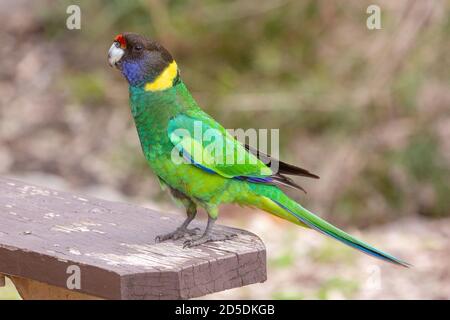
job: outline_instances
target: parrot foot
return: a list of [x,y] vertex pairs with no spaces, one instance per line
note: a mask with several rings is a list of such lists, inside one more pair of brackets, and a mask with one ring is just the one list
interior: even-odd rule
[[212,235],[208,234],[206,236],[205,234],[200,237],[196,239],[186,240],[183,245],[183,248],[190,248],[209,242],[222,241],[229,240],[237,236],[237,234],[232,234]]
[[179,227],[179,228],[172,232],[166,234],[160,235],[159,235],[155,238],[155,242],[159,243],[168,240],[177,240],[184,237],[186,234],[192,236],[196,235],[200,230],[199,228],[195,228],[189,229],[185,227]]

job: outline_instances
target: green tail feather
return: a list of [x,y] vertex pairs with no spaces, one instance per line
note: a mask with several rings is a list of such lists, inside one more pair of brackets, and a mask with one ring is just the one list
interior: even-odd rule
[[[258,188],[258,194],[269,200],[284,211],[281,215],[278,209],[271,206],[272,208],[271,212],[287,220],[293,221],[293,218],[297,219],[300,224],[305,225],[322,233],[346,244],[367,254],[385,261],[406,267],[410,267],[411,265],[393,256],[375,248],[364,242],[355,238],[315,215],[290,198],[278,189],[268,189]],[[264,206],[260,207],[265,210],[270,209],[266,202]]]

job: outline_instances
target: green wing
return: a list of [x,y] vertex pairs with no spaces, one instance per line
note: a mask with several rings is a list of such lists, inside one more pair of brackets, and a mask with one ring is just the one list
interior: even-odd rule
[[206,171],[215,173],[227,178],[243,177],[260,178],[268,177],[273,174],[272,170],[255,156],[247,151],[244,147],[219,124],[211,118],[202,115],[193,117],[185,114],[181,114],[170,120],[168,127],[168,133],[170,141],[175,145],[175,152],[171,156],[178,156],[182,155],[184,159],[189,161],[198,167]]

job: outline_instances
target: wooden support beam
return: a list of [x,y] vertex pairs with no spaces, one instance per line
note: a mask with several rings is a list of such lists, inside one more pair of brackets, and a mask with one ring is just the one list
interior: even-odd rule
[[93,296],[83,293],[51,285],[34,280],[19,277],[11,276],[10,278],[22,298],[26,300],[94,300],[102,299],[101,298]]
[[[113,202],[58,191],[0,177],[0,273],[9,275],[24,299],[89,299],[93,298],[116,299],[187,299],[266,280],[266,254],[264,245],[258,237],[246,231],[220,226],[214,228],[213,233],[237,233],[238,236],[223,242],[213,242],[189,249],[182,249],[183,239],[158,243],[154,241],[156,235],[172,231],[182,222],[183,217],[173,214],[162,213],[129,204]],[[192,226],[204,229],[206,223],[195,221]]]

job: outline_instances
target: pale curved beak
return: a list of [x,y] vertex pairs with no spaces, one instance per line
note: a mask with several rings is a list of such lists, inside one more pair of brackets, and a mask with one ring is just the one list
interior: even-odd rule
[[118,42],[114,42],[110,48],[108,54],[108,61],[110,66],[113,67],[117,67],[117,64],[120,60],[124,54],[125,52],[121,47],[120,49],[120,45]]

